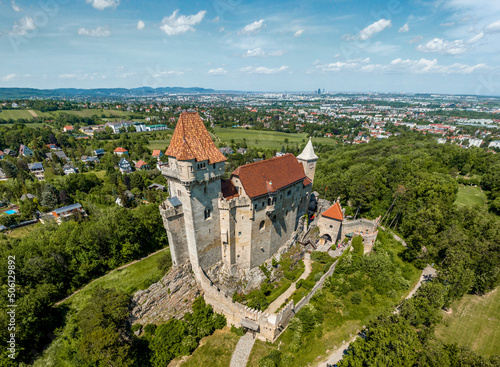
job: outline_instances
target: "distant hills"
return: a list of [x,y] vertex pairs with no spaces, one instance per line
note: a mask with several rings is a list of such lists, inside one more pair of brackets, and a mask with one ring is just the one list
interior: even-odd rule
[[208,89],[197,87],[186,88],[180,87],[162,87],[158,88],[144,87],[130,89],[120,88],[77,89],[73,88],[47,89],[21,88],[0,88],[0,99],[12,99],[21,98],[40,97],[51,98],[64,97],[68,98],[75,97],[92,97],[115,98],[125,97],[126,98],[154,96],[169,94],[202,94],[225,93],[239,93],[236,91],[217,91],[213,89]]

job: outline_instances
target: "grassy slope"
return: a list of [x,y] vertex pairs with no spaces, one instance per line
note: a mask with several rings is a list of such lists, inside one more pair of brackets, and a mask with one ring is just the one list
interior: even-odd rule
[[478,205],[482,207],[486,206],[486,196],[480,187],[466,186],[460,185],[455,203],[456,205],[461,206],[474,206]]
[[[394,254],[392,258],[397,265],[405,269],[403,273],[407,272],[410,276],[410,288],[404,292],[398,291],[396,300],[388,297],[380,297],[375,305],[371,305],[363,296],[363,302],[358,305],[354,305],[349,301],[354,291],[341,297],[344,307],[339,311],[332,305],[337,297],[327,291],[322,292],[324,296],[318,301],[319,309],[324,313],[324,321],[322,325],[323,332],[320,338],[313,332],[302,338],[300,351],[294,354],[294,361],[293,366],[315,365],[320,362],[334,349],[353,336],[373,317],[380,313],[381,309],[393,309],[416,284],[420,276],[420,271],[409,264],[404,263],[396,254],[404,250],[403,246],[381,230],[378,239],[384,242],[385,248]],[[283,344],[280,350],[285,350],[286,346],[291,345],[292,335],[291,330],[286,330],[274,344],[265,343],[257,340],[251,354],[249,366],[258,365],[258,361],[281,343]]]
[[231,357],[233,352],[240,337],[229,331],[227,327],[222,330],[216,330],[214,334],[204,338],[200,341],[200,345],[190,356],[177,358],[170,363],[169,366],[196,367],[202,366],[219,367],[225,367],[229,366]]
[[497,288],[484,296],[466,295],[460,300],[451,305],[452,310],[451,314],[445,313],[443,320],[436,328],[436,335],[438,339],[448,343],[456,343],[461,346],[467,346],[473,350],[483,355],[488,356],[496,354],[500,354],[500,291],[498,286]]
[[63,303],[61,307],[68,307],[69,311],[66,315],[66,322],[61,331],[56,338],[44,352],[42,356],[36,360],[33,366],[37,367],[66,366],[78,366],[60,355],[65,351],[67,343],[75,342],[73,333],[75,322],[74,317],[78,311],[82,309],[92,298],[92,293],[97,287],[112,288],[131,294],[140,289],[144,289],[153,283],[161,279],[163,274],[157,267],[157,260],[169,250],[165,250],[157,254],[142,260],[124,269],[113,271],[102,277],[90,284],[81,291],[71,297]]
[[[0,119],[8,120],[9,119],[17,120],[18,119],[25,119],[29,120],[33,119],[33,117],[31,113],[27,110],[1,110],[0,113]],[[40,115],[38,111],[33,111],[39,115]]]

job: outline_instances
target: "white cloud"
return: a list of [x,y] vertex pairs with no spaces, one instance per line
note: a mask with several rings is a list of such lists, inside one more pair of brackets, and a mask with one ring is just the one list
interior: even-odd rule
[[344,62],[337,62],[325,64],[316,63],[316,67],[317,69],[323,72],[334,72],[343,70],[348,69],[360,69],[361,65],[366,64],[370,62],[370,57],[362,59],[363,58],[348,60]]
[[59,77],[61,79],[75,79],[79,76],[78,75],[73,73],[70,73],[66,74],[60,74]]
[[224,31],[226,29],[224,27],[220,27],[219,29],[219,33]]
[[441,23],[440,26],[445,27],[451,27],[455,25],[455,22],[448,22],[446,23]]
[[205,10],[197,12],[197,14],[185,16],[186,15],[178,15],[180,10],[176,9],[170,17],[165,17],[162,21],[162,26],[159,28],[164,31],[167,35],[171,36],[180,34],[185,33],[189,31],[195,31],[195,28],[192,26],[199,24],[203,19],[206,13]]
[[252,50],[247,50],[247,52],[241,56],[245,58],[254,57],[272,57],[281,56],[284,54],[284,50],[279,50],[271,52],[266,52],[261,49],[263,48],[256,48]]
[[486,32],[491,33],[500,32],[500,20],[498,20],[486,26],[485,29]]
[[24,10],[18,6],[15,2],[16,1],[12,0],[12,9],[16,12],[21,12]]
[[455,55],[462,54],[467,51],[467,47],[463,40],[448,41],[438,38],[434,38],[434,39],[424,44],[417,45],[417,50],[423,52],[429,53],[430,52],[435,52],[443,54]]
[[423,37],[419,35],[419,36],[414,37],[412,40],[408,41],[408,43],[412,44],[420,42],[423,38]]
[[220,67],[215,69],[210,69],[208,72],[208,74],[213,75],[222,75],[227,74],[227,72],[224,68]]
[[155,78],[156,78],[173,75],[182,75],[185,73],[181,71],[157,71],[157,72],[152,74],[151,76]]
[[406,23],[399,29],[399,33],[401,33],[408,32],[410,29],[408,23]]
[[99,10],[103,10],[110,7],[117,7],[121,1],[117,0],[86,0],[86,3],[91,4],[95,9]]
[[260,32],[260,31],[264,25],[264,20],[262,19],[258,21],[254,21],[253,23],[247,25],[241,30],[240,30],[239,34],[245,35],[254,34]]
[[17,76],[17,74],[13,73],[11,74],[9,74],[3,77],[2,80],[3,81],[5,82],[10,81],[16,78]]
[[11,32],[14,34],[20,35],[21,36],[25,35],[30,31],[36,30],[36,26],[32,17],[27,16],[22,18],[19,21],[15,23]]
[[137,29],[139,30],[143,30],[145,27],[145,22],[141,20],[139,20],[137,24]]
[[245,72],[251,74],[264,74],[266,75],[279,73],[288,69],[288,66],[282,66],[278,68],[270,68],[259,66],[261,67],[250,66],[246,66],[248,67],[241,68],[240,71]]
[[219,16],[216,16],[212,21],[212,23],[218,23],[220,19]]
[[467,41],[469,43],[474,43],[478,41],[484,37],[484,33],[482,32],[478,33],[478,34]]
[[360,31],[359,35],[359,39],[362,40],[366,40],[371,38],[376,34],[383,31],[385,29],[392,26],[391,20],[381,19],[380,19]]
[[83,36],[96,37],[109,37],[111,34],[107,27],[102,27],[98,26],[100,27],[93,29],[80,28],[78,31],[78,34]]
[[294,34],[294,37],[298,37],[302,35],[303,34],[305,30],[303,29],[299,29],[301,30],[297,30]]

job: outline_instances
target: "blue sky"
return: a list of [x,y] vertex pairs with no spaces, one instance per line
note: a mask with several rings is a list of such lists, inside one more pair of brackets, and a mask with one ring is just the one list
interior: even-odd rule
[[162,86],[198,87],[253,91],[311,91],[319,88],[334,92],[421,92],[500,95],[500,0],[428,0],[276,1],[224,0],[202,1],[56,0],[0,0],[0,87],[75,88]]

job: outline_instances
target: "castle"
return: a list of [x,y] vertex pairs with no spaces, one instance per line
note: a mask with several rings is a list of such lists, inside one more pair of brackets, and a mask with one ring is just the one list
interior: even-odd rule
[[181,265],[189,261],[198,278],[200,269],[204,271],[221,261],[226,272],[236,274],[239,269],[253,269],[272,257],[288,240],[297,227],[300,218],[307,213],[317,159],[310,140],[299,157],[289,154],[238,167],[227,181],[223,179],[226,158],[216,147],[199,115],[195,112],[185,112],[180,116],[167,151],[168,164],[162,167],[162,174],[167,178],[170,197],[159,207],[168,236],[169,244],[174,265]]

